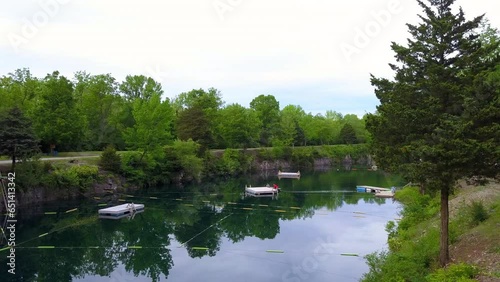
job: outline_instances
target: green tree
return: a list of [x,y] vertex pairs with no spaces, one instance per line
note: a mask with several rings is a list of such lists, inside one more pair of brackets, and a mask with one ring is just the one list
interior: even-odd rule
[[244,108],[244,107],[238,104],[232,104],[221,110],[218,131],[228,148],[247,148],[253,145],[257,142],[261,126],[256,113],[254,110]]
[[57,144],[62,149],[78,149],[82,139],[84,124],[82,116],[77,110],[75,106],[75,100],[73,96],[73,85],[65,76],[60,76],[58,70],[46,76],[39,90],[39,99],[31,115],[35,131],[45,145],[50,145],[51,152]]
[[38,142],[32,128],[30,119],[26,118],[19,108],[15,107],[0,116],[0,155],[4,155],[9,156],[12,160],[11,170],[14,171],[16,159],[21,158],[28,158],[39,152]]
[[108,144],[112,144],[121,143],[121,135],[116,125],[112,123],[112,118],[121,108],[119,107],[121,98],[117,93],[117,84],[114,78],[108,74],[91,76],[83,72],[75,75],[76,81],[75,92],[75,96],[78,102],[78,106],[85,120],[86,128],[86,142],[87,149],[94,150],[101,150]]
[[16,69],[14,72],[0,78],[0,95],[2,102],[0,108],[9,109],[15,106],[20,108],[19,109],[27,114],[32,109],[36,95],[36,90],[39,85],[39,81],[31,75],[29,69]]
[[172,103],[177,115],[176,125],[178,137],[182,140],[187,140],[190,138],[200,143],[205,148],[212,148],[216,147],[217,121],[219,111],[223,104],[220,91],[214,88],[209,88],[208,91],[201,89],[194,89],[188,92],[182,93],[175,97]]
[[342,143],[349,144],[353,144],[357,143],[357,140],[356,133],[352,125],[348,123],[346,123],[342,128],[340,132],[340,138]]
[[300,106],[292,105],[286,105],[280,113],[281,118],[281,122],[280,126],[281,130],[279,140],[279,144],[286,146],[297,145],[301,145],[305,144],[306,140],[304,131],[300,124],[306,115],[304,111]]
[[[401,172],[410,180],[414,181],[440,192],[441,198],[441,230],[439,263],[444,266],[449,261],[448,240],[448,198],[457,180],[468,175],[490,175],[498,173],[499,146],[498,129],[499,111],[498,77],[493,72],[500,62],[497,55],[493,60],[489,55],[499,47],[495,44],[481,46],[476,30],[483,16],[477,17],[470,21],[466,20],[461,9],[456,13],[451,12],[454,0],[429,0],[430,5],[418,1],[424,12],[421,23],[417,25],[408,24],[409,32],[413,38],[408,40],[408,47],[393,43],[391,48],[396,54],[397,64],[390,64],[395,73],[394,81],[372,76],[371,81],[375,88],[375,92],[381,103],[377,108],[378,114],[368,115],[367,126],[373,137],[373,149],[378,164],[384,168]],[[492,78],[488,83],[486,78]]]
[[168,143],[172,141],[171,130],[171,125],[173,118],[173,110],[168,100],[161,102],[160,94],[154,93],[149,100],[136,99],[133,104],[133,114],[136,124],[132,127],[127,129],[125,133],[125,140],[130,149],[137,150],[141,150],[142,154],[139,161],[141,161],[146,153],[159,149]]
[[163,92],[161,84],[157,82],[153,79],[149,77],[142,75],[127,75],[124,81],[120,84],[119,89],[123,94],[128,101],[132,101],[139,98],[140,99],[149,100],[154,94],[158,94],[161,96]]
[[196,105],[190,108],[184,109],[179,112],[176,121],[176,130],[177,136],[180,140],[185,141],[191,139],[199,143],[205,149],[213,144],[213,139],[212,134],[210,128],[210,122],[206,114],[201,107]]
[[279,103],[273,95],[259,95],[250,102],[250,108],[256,111],[258,119],[259,119],[262,125],[260,133],[260,144],[266,146],[270,146],[271,140],[276,134],[279,128],[279,120],[280,122],[279,114],[280,112]]

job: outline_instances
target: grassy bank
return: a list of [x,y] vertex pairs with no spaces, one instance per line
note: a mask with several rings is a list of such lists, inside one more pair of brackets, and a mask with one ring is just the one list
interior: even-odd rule
[[402,217],[398,223],[390,222],[386,228],[389,234],[388,242],[389,251],[376,253],[366,256],[371,271],[365,275],[362,281],[368,282],[385,281],[500,281],[500,238],[498,234],[498,227],[500,223],[500,184],[496,182],[491,182],[484,186],[473,186],[463,183],[458,187],[454,196],[450,201],[450,254],[452,263],[445,269],[438,268],[439,240],[439,195],[420,195],[417,188],[408,188],[397,192],[396,198],[403,203],[404,207],[401,213]]

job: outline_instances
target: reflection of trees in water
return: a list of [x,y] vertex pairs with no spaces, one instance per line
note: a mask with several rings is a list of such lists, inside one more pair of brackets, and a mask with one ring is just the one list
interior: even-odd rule
[[[220,249],[221,237],[225,236],[234,243],[243,241],[247,237],[256,237],[262,239],[273,239],[280,233],[280,220],[289,220],[311,218],[318,209],[336,210],[344,205],[355,205],[361,202],[382,204],[388,199],[376,198],[371,194],[354,192],[357,175],[362,174],[368,176],[363,181],[377,183],[374,179],[387,176],[376,175],[372,172],[333,172],[312,177],[304,176],[299,180],[280,180],[276,182],[286,191],[281,193],[278,200],[267,198],[241,198],[241,193],[248,179],[233,179],[216,185],[210,184],[187,187],[178,193],[163,193],[160,201],[146,202],[146,212],[137,215],[133,220],[98,220],[93,217],[81,217],[45,218],[41,221],[32,221],[39,225],[34,228],[27,226],[18,233],[38,234],[76,224],[77,226],[53,233],[37,240],[33,245],[53,245],[72,248],[47,250],[27,249],[15,250],[20,258],[16,263],[17,272],[23,275],[17,277],[0,272],[0,281],[70,281],[75,278],[91,275],[112,276],[115,271],[124,267],[126,271],[136,276],[147,276],[156,282],[163,276],[167,277],[174,264],[170,251],[171,245],[169,236],[173,235],[180,244],[184,243],[188,253],[191,257],[215,256]],[[83,214],[92,214],[96,211],[93,205],[78,207]],[[353,192],[341,192],[334,189],[347,190],[352,187]],[[130,249],[126,246],[142,246],[142,249]],[[0,263],[5,264],[5,256],[1,256]],[[99,246],[99,248],[87,248],[90,246]],[[287,210],[282,213],[275,210]]]
[[[181,223],[176,225],[173,232],[176,238],[176,240],[185,246],[188,252],[191,257],[202,257],[206,255],[214,256],[220,248],[220,238],[223,233],[218,223],[223,217],[220,213],[216,213],[214,207],[206,206],[202,206],[198,211],[197,221],[193,222],[193,224],[189,224]],[[193,249],[193,247],[207,248],[207,250]]]

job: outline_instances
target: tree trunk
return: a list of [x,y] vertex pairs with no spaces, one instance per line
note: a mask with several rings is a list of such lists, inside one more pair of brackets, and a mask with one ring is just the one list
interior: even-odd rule
[[440,248],[439,263],[442,268],[449,262],[449,250],[448,246],[449,236],[448,228],[449,224],[449,211],[448,206],[449,190],[450,184],[442,185],[441,192],[441,223],[440,244]]
[[16,156],[15,153],[12,157],[11,171],[14,172],[15,168],[16,158]]

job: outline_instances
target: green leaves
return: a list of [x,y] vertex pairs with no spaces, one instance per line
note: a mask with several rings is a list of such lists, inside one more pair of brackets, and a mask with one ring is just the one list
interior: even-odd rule
[[137,150],[141,150],[145,153],[149,151],[159,149],[164,145],[168,144],[172,140],[171,129],[171,125],[173,118],[173,111],[168,99],[162,102],[159,94],[153,94],[149,100],[136,99],[133,104],[133,111],[132,113],[136,123],[133,127],[126,129],[124,137],[125,140],[130,149]]

